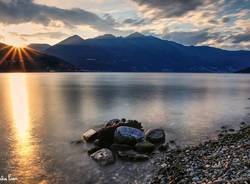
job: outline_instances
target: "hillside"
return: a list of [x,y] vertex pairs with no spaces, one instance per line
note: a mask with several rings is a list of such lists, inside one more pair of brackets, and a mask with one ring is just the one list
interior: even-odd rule
[[53,71],[64,72],[75,71],[76,69],[73,65],[66,62],[65,61],[54,56],[50,56],[46,54],[44,54],[36,50],[29,48],[17,48],[0,43],[0,72],[44,72]]
[[83,39],[78,36],[72,36],[51,47],[46,50],[46,53],[59,57],[78,67],[82,70],[93,71],[124,71],[129,72],[133,71],[138,72],[218,72],[234,72],[250,66],[250,51],[228,51],[216,48],[201,46],[202,47],[186,46],[169,41],[160,39],[152,36],[148,36],[138,33],[134,33],[126,37],[116,37],[109,34],[90,39]]

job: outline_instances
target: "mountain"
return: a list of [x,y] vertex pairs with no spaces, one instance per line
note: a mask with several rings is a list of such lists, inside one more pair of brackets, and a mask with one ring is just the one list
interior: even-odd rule
[[41,52],[42,52],[49,48],[50,47],[52,46],[48,44],[47,44],[31,43],[33,44],[29,44],[27,47],[31,48],[35,50],[37,50]]
[[0,44],[0,72],[41,72],[54,71],[63,72],[76,71],[76,67],[73,66],[73,65],[66,62],[65,61],[54,56],[47,55],[40,52],[31,48],[17,48],[1,43]]
[[84,41],[80,36],[76,35],[72,36],[58,43],[57,45],[79,45]]
[[250,67],[243,69],[237,72],[238,73],[250,73]]
[[116,37],[110,34],[97,37],[98,38],[86,39],[84,40],[78,36],[71,37],[49,48],[45,52],[48,54],[62,58],[83,70],[92,71],[113,71],[118,72],[120,71],[129,72],[133,71],[138,72],[218,72],[234,72],[250,66],[250,51],[228,51],[216,48],[204,46],[184,46],[171,41],[164,40],[151,36],[146,36],[140,33],[134,33],[126,37]]

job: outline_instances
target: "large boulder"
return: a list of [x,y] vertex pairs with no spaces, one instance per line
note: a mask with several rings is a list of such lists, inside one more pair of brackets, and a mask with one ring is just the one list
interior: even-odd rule
[[122,144],[126,144],[133,145],[140,141],[144,139],[144,132],[141,131],[141,130],[134,128],[125,126],[121,126],[117,128],[114,134],[114,142]]
[[142,141],[144,142],[140,142],[135,145],[135,150],[140,153],[150,153],[155,149],[155,145],[146,141]]
[[165,133],[163,129],[159,128],[157,129],[151,129],[146,132],[146,140],[154,144],[162,143],[165,142]]
[[103,166],[108,165],[114,163],[115,160],[113,155],[112,151],[106,148],[102,148],[104,149],[101,149],[97,151],[90,155],[90,157],[100,164],[101,165]]
[[149,156],[144,154],[140,154],[132,150],[127,150],[129,151],[118,151],[118,155],[122,160],[131,161],[144,161],[149,159]]

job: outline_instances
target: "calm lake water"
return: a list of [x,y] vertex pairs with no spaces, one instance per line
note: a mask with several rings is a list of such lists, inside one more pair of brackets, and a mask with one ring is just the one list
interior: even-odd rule
[[167,134],[167,139],[174,139],[180,144],[195,144],[214,137],[222,125],[227,125],[231,127],[238,127],[240,121],[246,121],[250,116],[250,75],[226,74],[196,74],[116,73],[62,73],[52,74],[0,74],[0,84],[1,88],[0,101],[0,176],[6,177],[10,174],[18,179],[18,183],[84,183],[145,183],[152,173],[151,161],[144,163],[130,163],[118,161],[113,165],[104,168],[100,167],[87,156],[88,144],[78,146],[69,144],[73,140],[79,139],[82,133],[89,128],[97,127],[110,119],[119,118],[136,119],[144,123],[145,128],[156,127],[161,127],[165,129]]

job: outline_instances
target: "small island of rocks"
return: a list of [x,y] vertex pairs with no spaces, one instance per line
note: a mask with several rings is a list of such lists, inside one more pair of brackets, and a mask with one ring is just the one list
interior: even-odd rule
[[155,159],[157,161],[151,166],[155,168],[155,173],[150,183],[155,184],[168,184],[203,183],[217,184],[228,183],[242,183],[247,184],[250,180],[250,124],[243,122],[240,123],[240,129],[236,130],[226,126],[222,126],[219,134],[217,140],[210,140],[195,146],[189,146],[181,147],[177,146],[174,148],[168,146],[176,143],[172,140],[165,141],[165,132],[162,128],[150,129],[145,131],[141,123],[136,120],[114,119],[107,122],[103,127],[98,130],[91,129],[83,133],[82,140],[74,141],[71,143],[78,144],[85,142],[93,144],[92,148],[87,151],[90,157],[102,166],[113,164],[117,158],[127,161],[145,161],[149,159],[154,159],[153,154],[156,150],[163,152],[164,157]]

